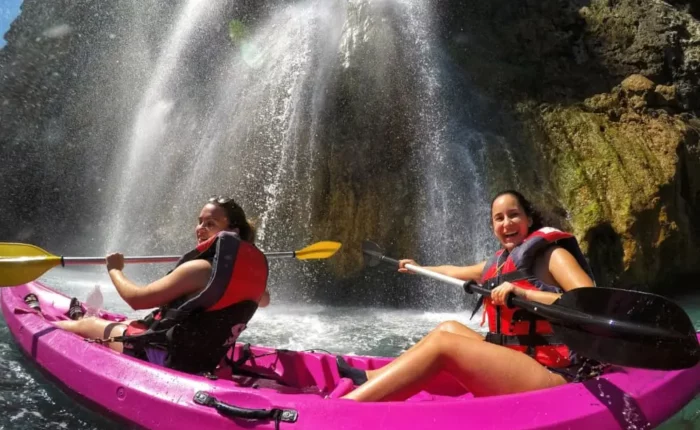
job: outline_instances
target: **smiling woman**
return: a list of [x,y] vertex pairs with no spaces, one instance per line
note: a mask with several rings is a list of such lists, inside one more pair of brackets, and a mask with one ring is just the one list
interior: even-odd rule
[[[255,233],[242,208],[231,198],[213,197],[200,210],[195,231],[197,242],[196,248],[182,257],[175,268],[165,276],[143,286],[138,286],[124,275],[124,256],[118,252],[106,256],[107,271],[120,297],[134,310],[159,308],[143,319],[116,322],[94,317],[84,317],[83,307],[76,299],[72,299],[68,315],[72,320],[55,322],[57,326],[86,338],[95,339],[115,350],[137,358],[174,369],[192,373],[212,371],[224,355],[228,345],[236,340],[232,335],[238,336],[258,308],[268,305],[267,279],[268,271],[266,256],[253,245]],[[172,331],[178,335],[164,333]]]
[[[510,294],[538,303],[553,304],[565,291],[594,286],[590,269],[574,237],[570,234],[542,225],[540,218],[528,200],[517,191],[507,190],[496,195],[491,204],[491,223],[493,232],[502,247],[489,260],[470,266],[439,266],[426,269],[463,280],[479,281],[493,291],[484,301],[486,315],[489,321],[489,332],[485,338],[473,330],[455,321],[443,323],[405,353],[383,368],[367,371],[351,368],[342,358],[338,358],[338,372],[360,386],[344,398],[362,401],[400,400],[408,398],[426,387],[439,372],[448,372],[477,397],[523,392],[552,387],[574,381],[578,382],[599,376],[605,368],[603,364],[578,356],[565,345],[554,340],[550,323],[522,310],[504,306]],[[400,260],[399,272],[408,273],[407,264],[418,266],[413,260]]]

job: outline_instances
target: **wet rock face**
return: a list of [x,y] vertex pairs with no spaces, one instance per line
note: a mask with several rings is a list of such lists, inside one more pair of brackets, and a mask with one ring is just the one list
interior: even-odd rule
[[[174,16],[180,9],[181,1],[145,3],[123,0],[104,3],[86,0],[47,2],[24,0],[21,7],[21,12],[4,36],[8,44],[0,50],[0,159],[4,163],[0,172],[0,240],[30,242],[52,249],[82,254],[90,252],[90,244],[98,245],[100,233],[109,227],[108,223],[97,222],[104,201],[115,196],[105,196],[111,170],[139,102],[139,95],[145,91],[144,81],[150,72],[151,58],[163,43]],[[212,47],[228,44],[225,28],[226,16],[221,16],[222,30],[211,41]],[[215,57],[215,53],[203,49],[193,61]],[[89,244],[74,245],[72,239],[83,236]],[[159,17],[144,23],[144,16]],[[144,46],[142,50],[133,50],[132,46]]]
[[[528,179],[509,183],[523,189],[559,224],[576,232],[595,267],[598,283],[627,286],[638,284],[663,291],[680,284],[672,282],[698,272],[700,235],[696,220],[700,219],[700,154],[698,150],[700,95],[700,26],[697,1],[610,0],[544,1],[447,2],[442,21],[444,36],[467,76],[490,94],[503,100],[504,110],[513,111],[525,133],[518,143],[521,154],[536,149],[536,181],[527,168],[521,174]],[[447,8],[458,15],[447,15]]]
[[[100,190],[104,188],[112,154],[122,132],[122,125],[135,101],[116,97],[122,92],[125,81],[133,85],[134,77],[142,74],[144,70],[124,70],[114,66],[120,56],[134,54],[121,52],[124,39],[133,36],[133,29],[125,25],[134,11],[130,0],[120,0],[107,4],[85,1],[47,3],[33,0],[24,0],[19,16],[5,35],[8,44],[0,50],[0,160],[4,161],[0,174],[0,240],[16,240],[44,246],[58,246],[69,236],[78,235],[94,238],[99,227],[90,221],[101,198]],[[158,43],[158,23],[151,23],[151,33],[143,35],[148,43]],[[160,5],[159,13],[166,19],[173,12],[176,2]]]
[[658,83],[674,83],[677,89],[679,105],[685,109],[700,109],[698,81],[700,74],[700,22],[689,12],[690,2],[685,5],[678,1],[675,5],[663,2],[636,0],[616,1],[595,1],[579,10],[580,15],[585,19],[589,36],[587,46],[606,68],[618,76],[624,76],[636,73],[643,75]]
[[669,276],[693,272],[700,260],[699,243],[695,221],[699,216],[700,167],[698,155],[698,134],[693,125],[681,115],[670,113],[670,106],[677,104],[674,87],[659,85],[640,75],[631,75],[609,93],[596,95],[577,105],[540,107],[533,121],[546,138],[539,146],[550,167],[549,171],[558,195],[568,209],[573,229],[582,239],[597,273],[598,281],[604,284],[657,284],[665,282]]
[[487,2],[461,2],[447,1],[441,10],[443,34],[468,74],[485,88],[501,95],[518,98],[533,98],[551,101],[573,101],[606,91],[631,74],[640,73],[660,84],[675,83],[684,109],[697,109],[700,105],[698,82],[700,75],[700,31],[697,17],[689,12],[692,1],[665,2],[650,0],[529,0],[513,3],[506,0]]

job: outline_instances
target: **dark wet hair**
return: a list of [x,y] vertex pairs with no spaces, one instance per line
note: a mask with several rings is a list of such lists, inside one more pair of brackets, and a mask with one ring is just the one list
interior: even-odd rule
[[254,225],[247,219],[244,211],[241,206],[236,203],[232,198],[217,196],[219,197],[211,197],[208,201],[209,204],[213,204],[223,209],[229,221],[229,228],[238,228],[241,239],[250,243],[254,243],[256,232]]
[[512,195],[517,201],[520,207],[522,207],[525,213],[532,221],[532,225],[529,226],[528,233],[530,233],[544,227],[543,217],[533,206],[531,202],[524,197],[520,192],[513,190],[505,190],[496,194],[491,201],[491,211],[492,211],[495,200],[504,195]]

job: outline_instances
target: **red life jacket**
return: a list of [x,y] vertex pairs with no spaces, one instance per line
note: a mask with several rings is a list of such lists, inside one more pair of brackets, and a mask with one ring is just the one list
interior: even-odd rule
[[212,273],[207,286],[193,298],[181,297],[156,310],[138,322],[144,330],[129,330],[119,341],[125,342],[125,347],[159,349],[167,353],[164,364],[170,368],[193,374],[213,371],[244,329],[257,309],[259,301],[266,289],[268,274],[267,260],[264,254],[252,244],[241,240],[236,233],[224,231],[202,243],[181,258],[175,267],[195,259],[205,259],[212,263]]
[[[487,341],[508,347],[528,354],[545,366],[554,367],[568,367],[571,363],[571,354],[569,348],[555,339],[551,325],[548,321],[517,307],[510,309],[505,306],[494,306],[491,298],[484,298],[485,314],[488,318],[489,332],[486,337]],[[523,289],[547,291],[560,293],[564,292],[560,288],[547,284],[535,277],[534,272],[536,259],[548,248],[555,244],[568,250],[593,280],[591,270],[573,235],[550,227],[545,227],[531,233],[524,242],[512,250],[509,254],[503,248],[488,260],[482,273],[481,283],[487,288],[492,289],[507,281]]]

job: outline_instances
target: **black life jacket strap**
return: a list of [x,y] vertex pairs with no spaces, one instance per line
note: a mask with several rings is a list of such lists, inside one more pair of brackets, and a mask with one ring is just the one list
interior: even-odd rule
[[[485,341],[499,345],[512,345],[527,346],[526,353],[534,358],[535,352],[535,347],[542,346],[565,345],[553,334],[538,334],[536,325],[537,321],[546,321],[546,319],[523,309],[518,309],[513,313],[512,323],[522,322],[524,321],[529,323],[528,328],[528,334],[522,335],[505,335],[500,332],[500,325],[497,320],[497,333],[490,332],[486,334]],[[497,308],[497,319],[500,315],[498,313],[499,308]]]
[[174,309],[167,309],[162,312],[162,320],[169,320],[175,322],[181,322],[188,318],[192,313],[191,311],[182,310]]
[[230,355],[225,353],[224,359],[225,363],[231,368],[232,375],[251,377],[261,379],[270,379],[275,381],[281,385],[290,386],[277,375],[273,375],[258,373],[252,370],[242,368],[242,366],[252,358],[257,358],[252,353],[250,347],[250,343],[245,343],[242,348],[240,357],[234,361],[232,358],[233,356],[233,347],[230,351]]
[[167,345],[169,340],[171,329],[158,330],[148,329],[140,334],[117,336],[109,339],[110,341],[117,342],[128,343],[136,347],[150,347],[163,349],[167,349]]
[[[537,333],[537,321],[545,321],[547,320],[537,315],[527,311],[523,309],[517,309],[513,314],[511,323],[523,322],[528,322],[528,336],[531,338],[536,340],[537,336],[541,336]],[[534,348],[537,344],[530,343],[526,344],[528,348],[527,347],[526,353],[531,356],[534,356],[535,352]]]
[[534,355],[534,348],[538,346],[550,346],[563,345],[554,334],[547,334],[508,335],[496,333],[490,332],[486,334],[485,340],[490,343],[506,346],[528,346],[528,355]]
[[[164,307],[150,313],[138,322],[148,327],[143,333],[128,335],[124,335],[113,338],[113,341],[122,342],[127,342],[135,346],[144,347],[151,347],[167,349],[167,345],[171,342],[174,327],[180,322],[185,320],[192,312],[186,311],[180,311],[176,309],[168,309]],[[157,314],[160,314],[162,318],[156,319]]]
[[229,354],[226,354],[224,358],[225,362],[234,370],[239,370],[240,366],[246,362],[252,357],[252,353],[250,349],[250,343],[245,343],[242,348],[240,357],[235,361],[232,359],[233,355],[233,349],[231,349],[231,357],[229,357]]

